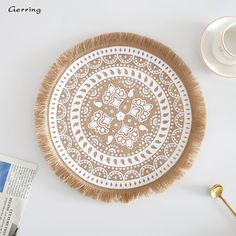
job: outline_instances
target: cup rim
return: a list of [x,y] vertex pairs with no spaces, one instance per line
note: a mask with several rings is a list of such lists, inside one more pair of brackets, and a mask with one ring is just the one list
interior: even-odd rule
[[[209,62],[209,61],[207,58],[207,50],[205,51],[204,47],[205,41],[205,36],[208,31],[208,28],[213,24],[218,21],[222,21],[228,19],[228,20],[232,19],[236,20],[236,16],[230,15],[225,15],[220,17],[219,17],[212,20],[208,23],[206,25],[201,31],[199,43],[199,51],[200,57],[202,61],[210,71],[211,71],[218,76],[219,76],[220,79],[232,79],[236,78],[236,76],[235,75],[227,74],[221,72],[216,69],[217,68],[211,65],[213,64],[214,66],[214,61],[213,63]],[[221,36],[222,32],[222,30],[220,33]],[[231,23],[235,21],[231,21]],[[213,59],[216,60],[216,58]],[[229,26],[229,23],[228,24]]]
[[224,50],[231,56],[235,58],[236,58],[236,53],[232,53],[227,47],[224,40],[225,35],[228,29],[235,25],[236,27],[236,22],[232,22],[234,23],[230,23],[224,30],[222,34],[222,35],[221,39]]

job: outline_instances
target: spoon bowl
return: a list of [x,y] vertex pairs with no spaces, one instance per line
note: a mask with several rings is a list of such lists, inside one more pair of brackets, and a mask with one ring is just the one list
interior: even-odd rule
[[222,196],[223,190],[223,186],[219,184],[215,184],[215,185],[211,187],[211,196],[214,198],[221,198]]
[[223,191],[223,186],[219,184],[216,184],[212,186],[210,190],[211,196],[214,198],[218,198],[222,200],[224,204],[225,204],[235,217],[236,217],[236,211],[234,211],[234,210],[228,203],[224,198],[222,195]]

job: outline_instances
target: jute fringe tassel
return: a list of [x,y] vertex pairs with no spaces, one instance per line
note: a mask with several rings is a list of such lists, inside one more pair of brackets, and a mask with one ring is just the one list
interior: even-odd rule
[[[66,183],[78,191],[87,196],[107,202],[114,201],[129,202],[141,196],[146,195],[152,192],[160,192],[164,190],[183,175],[186,169],[190,168],[193,162],[195,154],[197,153],[204,135],[205,125],[205,119],[206,115],[203,97],[197,82],[190,70],[182,60],[173,51],[157,41],[131,33],[109,33],[88,40],[77,45],[71,49],[63,53],[53,65],[46,76],[41,85],[35,108],[35,119],[37,138],[39,144],[49,164],[62,181]],[[142,187],[126,190],[116,190],[108,189],[96,186],[85,181],[78,176],[67,167],[58,155],[51,141],[48,124],[48,111],[49,103],[52,91],[59,78],[68,67],[78,58],[88,53],[97,49],[115,45],[137,47],[153,54],[157,56],[168,64],[182,80],[188,92],[192,110],[192,127],[189,139],[185,149],[181,157],[175,165],[166,173],[156,181]]]

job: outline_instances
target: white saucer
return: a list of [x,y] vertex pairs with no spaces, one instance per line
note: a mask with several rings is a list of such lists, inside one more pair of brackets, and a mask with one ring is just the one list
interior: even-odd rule
[[214,41],[216,37],[219,37],[219,34],[224,31],[225,28],[230,24],[234,22],[236,22],[236,17],[225,17],[217,19],[209,24],[203,33],[201,39],[201,51],[202,57],[207,66],[214,72],[224,77],[232,78],[236,78],[236,64],[225,64],[223,63],[218,59],[214,56],[213,47]]

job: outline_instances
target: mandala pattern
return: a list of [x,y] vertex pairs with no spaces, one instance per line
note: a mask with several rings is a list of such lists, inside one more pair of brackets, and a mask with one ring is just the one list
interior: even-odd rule
[[57,151],[61,158],[69,168],[86,181],[99,186],[112,189],[127,189],[142,186],[155,181],[168,171],[179,159],[187,143],[191,128],[191,108],[187,92],[182,82],[173,70],[164,62],[155,56],[138,48],[124,47],[115,47],[103,48],[87,54],[75,61],[61,76],[52,93],[49,110],[49,123],[52,140]]
[[[110,135],[107,135],[107,144],[109,144],[113,141],[114,137],[117,143],[132,150],[134,142],[136,142],[139,136],[138,128],[131,127],[125,124],[126,116],[131,115],[141,123],[148,119],[149,113],[153,106],[150,104],[146,104],[146,101],[141,99],[133,99],[134,93],[132,88],[128,93],[128,97],[124,89],[119,88],[121,87],[116,87],[112,84],[109,84],[107,90],[102,97],[102,102],[94,102],[95,106],[105,109],[104,106],[108,105],[113,107],[117,113],[112,118],[101,110],[95,112],[91,119],[91,121],[88,126],[90,129],[94,129],[98,133],[102,135],[110,133]],[[126,114],[124,110],[127,106],[123,106],[123,110],[120,108],[122,104],[127,98],[131,100],[131,105],[130,109]],[[116,120],[112,123],[116,125],[121,128],[113,134],[108,130],[113,128],[111,125],[113,120]],[[147,128],[143,125],[140,124],[139,127],[140,130],[146,130]]]

